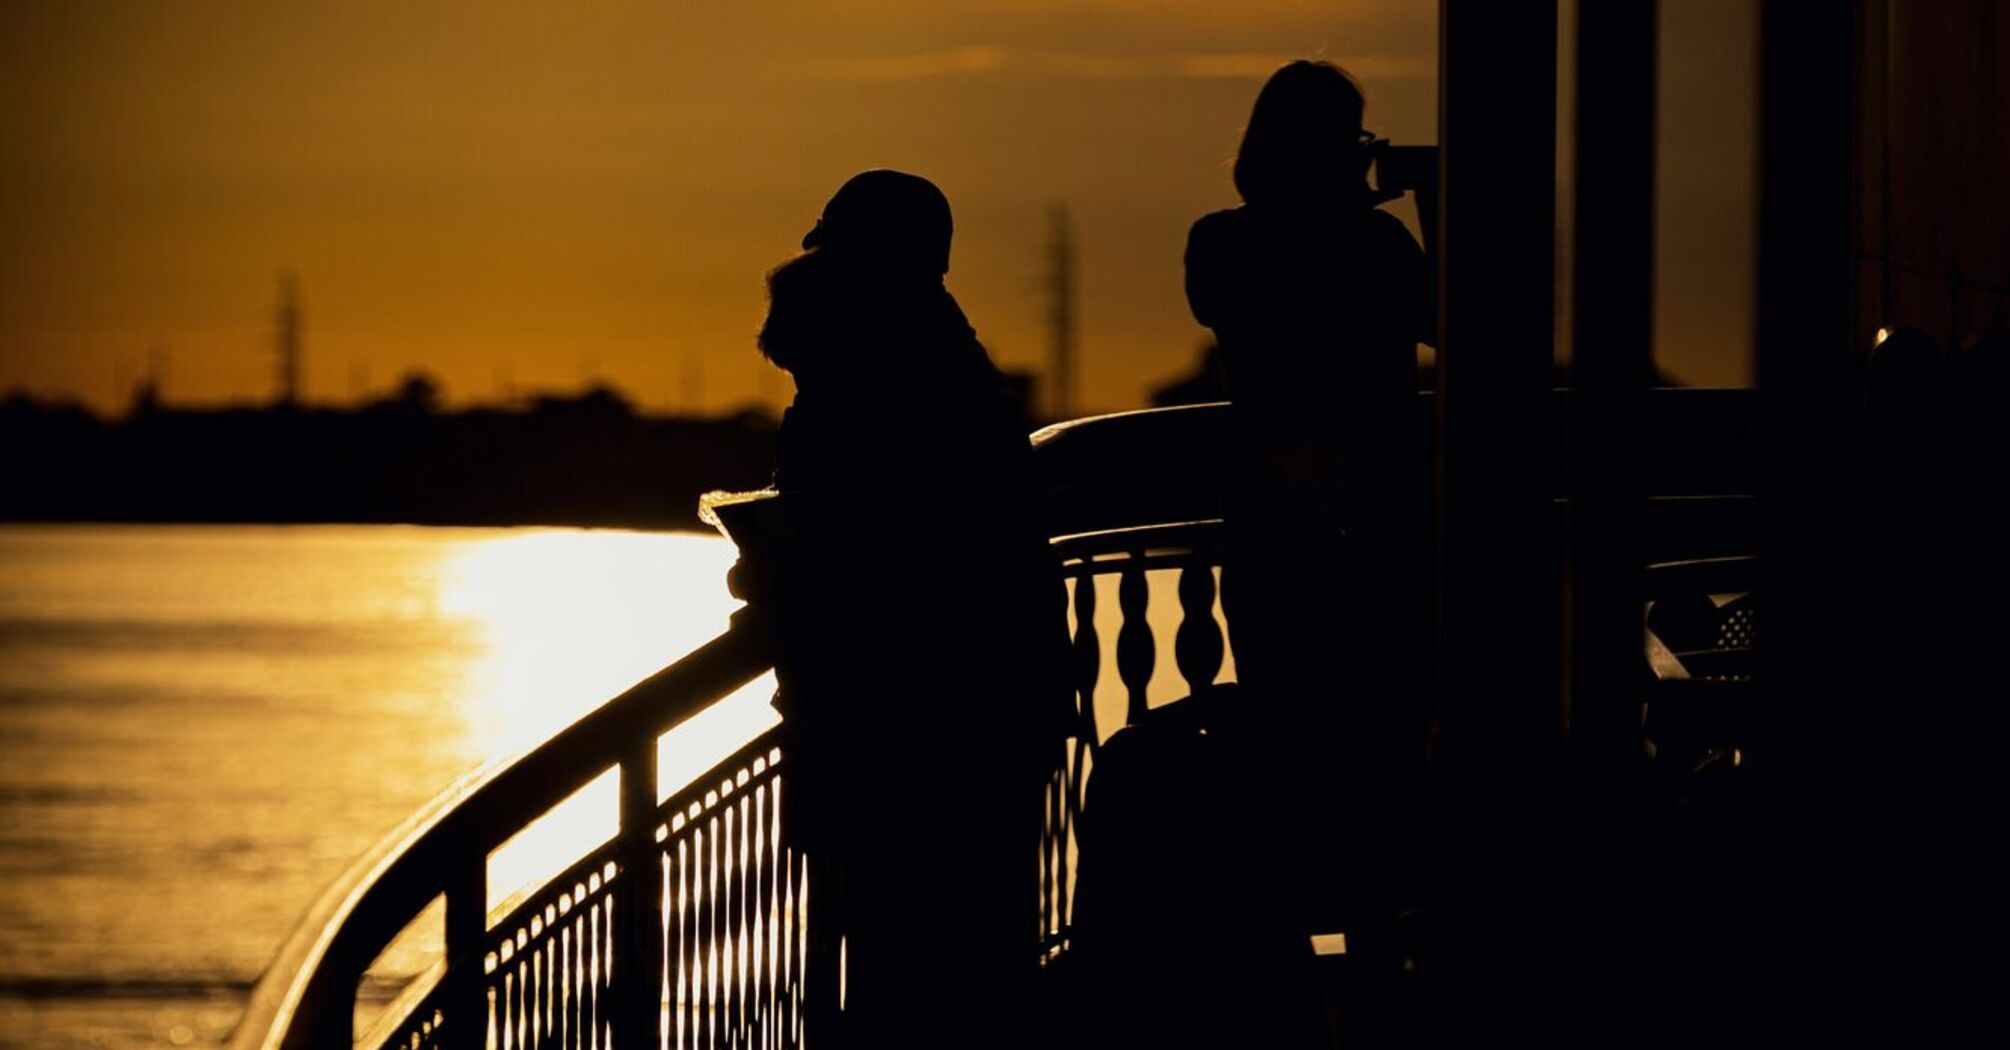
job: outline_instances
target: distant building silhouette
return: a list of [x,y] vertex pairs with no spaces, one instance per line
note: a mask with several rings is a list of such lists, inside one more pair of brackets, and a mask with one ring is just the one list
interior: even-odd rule
[[1211,339],[1201,343],[1199,360],[1191,371],[1167,383],[1153,389],[1150,393],[1151,405],[1158,407],[1214,403],[1229,400],[1223,361],[1219,345]]
[[1017,407],[1022,418],[1031,422],[1041,418],[1039,402],[1040,376],[1031,370],[1001,368],[1000,372],[1012,400]]

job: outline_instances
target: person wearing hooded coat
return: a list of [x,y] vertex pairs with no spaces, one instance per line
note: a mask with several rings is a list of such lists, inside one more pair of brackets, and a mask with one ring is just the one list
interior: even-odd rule
[[995,1027],[1024,995],[1037,955],[1036,867],[1042,778],[1067,712],[1065,593],[1039,523],[1027,423],[946,285],[952,224],[947,199],[926,178],[878,169],[851,178],[831,200],[797,256],[770,273],[769,310],[757,341],[769,360],[791,373],[797,389],[777,434],[775,486],[790,509],[795,531],[775,582],[780,706],[793,735],[791,818],[838,884],[813,889],[822,922],[832,918],[844,944],[846,998],[837,1020],[843,1046],[949,1044],[968,1026]]

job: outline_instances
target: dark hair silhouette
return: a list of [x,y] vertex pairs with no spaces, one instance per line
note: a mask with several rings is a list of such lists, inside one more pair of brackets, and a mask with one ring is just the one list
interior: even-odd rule
[[1244,133],[1234,168],[1234,184],[1247,203],[1310,203],[1339,195],[1368,194],[1366,171],[1371,159],[1369,135],[1363,130],[1365,97],[1354,79],[1331,63],[1299,60],[1278,69],[1261,89]]

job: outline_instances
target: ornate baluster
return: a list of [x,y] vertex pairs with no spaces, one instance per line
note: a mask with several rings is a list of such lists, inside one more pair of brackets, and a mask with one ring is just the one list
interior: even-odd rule
[[1221,670],[1226,645],[1214,613],[1216,587],[1212,567],[1204,563],[1187,564],[1180,571],[1178,591],[1183,617],[1175,636],[1175,654],[1180,673],[1187,683],[1190,693],[1196,693],[1213,684]]
[[1117,660],[1119,676],[1127,688],[1128,697],[1126,714],[1127,724],[1137,724],[1147,711],[1147,690],[1153,674],[1156,655],[1156,645],[1147,617],[1150,594],[1149,582],[1142,566],[1143,551],[1134,551],[1120,577],[1118,598],[1122,619],[1117,641]]
[[1074,641],[1075,681],[1080,728],[1078,734],[1092,746],[1099,742],[1094,699],[1102,661],[1101,645],[1095,621],[1097,600],[1094,576],[1085,574],[1073,580],[1073,597],[1076,625]]

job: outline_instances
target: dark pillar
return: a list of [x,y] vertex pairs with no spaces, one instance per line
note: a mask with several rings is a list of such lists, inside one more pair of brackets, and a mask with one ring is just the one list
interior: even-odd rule
[[1571,396],[1570,405],[1568,561],[1571,589],[1571,654],[1568,683],[1570,729],[1574,751],[1594,775],[1611,776],[1640,757],[1639,686],[1642,663],[1640,514],[1644,396],[1652,374],[1652,335],[1656,40],[1657,4],[1650,0],[1582,0],[1578,14]]
[[1872,1018],[1888,1001],[1872,975],[1887,966],[1883,890],[1867,873],[1887,862],[1875,800],[1859,791],[1876,772],[1875,721],[1879,706],[1898,700],[1853,687],[1861,639],[1851,600],[1863,574],[1847,492],[1857,391],[1852,346],[1852,3],[1767,0],[1761,9],[1757,375],[1761,394],[1762,580],[1766,612],[1759,681],[1765,700],[1751,756],[1759,803],[1752,861],[1754,944],[1754,982],[1786,971],[1802,975],[1767,1001],[1769,1019],[1801,1042],[1831,1028],[1874,1040]]
[[1435,777],[1442,790],[1434,865],[1434,1022],[1447,1027],[1441,1038],[1484,1032],[1489,1041],[1533,1027],[1550,1000],[1548,963],[1537,917],[1547,912],[1549,787],[1558,745],[1557,585],[1551,499],[1550,381],[1553,355],[1555,74],[1556,10],[1554,2],[1503,4],[1489,0],[1442,0],[1440,8],[1440,212],[1439,433],[1440,655]]
[[1566,906],[1558,917],[1579,1030],[1615,1044],[1627,1042],[1661,982],[1656,970],[1667,896],[1659,891],[1643,853],[1641,701],[1645,674],[1642,639],[1643,578],[1640,536],[1645,395],[1652,372],[1652,327],[1657,13],[1654,0],[1580,0],[1576,19],[1572,361],[1567,429],[1569,510],[1565,562],[1570,594],[1566,704],[1571,756]]

